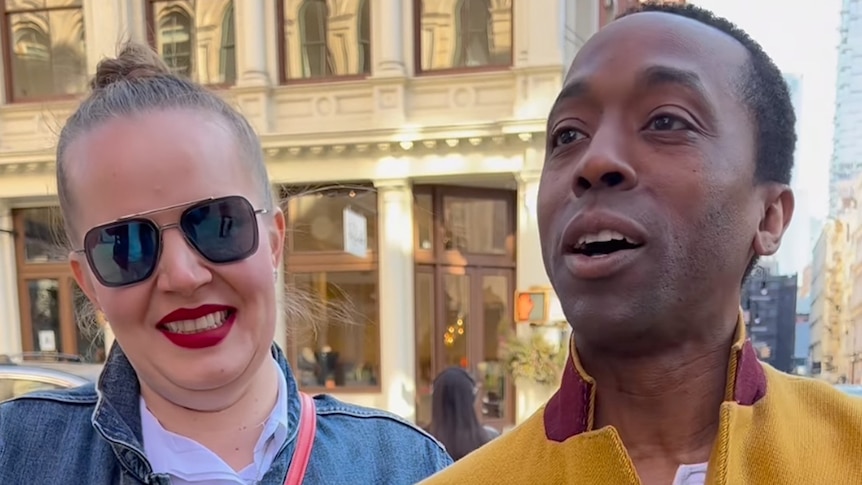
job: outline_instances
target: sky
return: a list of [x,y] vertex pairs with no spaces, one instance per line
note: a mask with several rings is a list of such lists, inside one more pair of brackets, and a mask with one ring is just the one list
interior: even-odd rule
[[[753,37],[773,59],[783,72],[801,77],[801,101],[797,115],[798,143],[793,185],[797,196],[797,206],[792,225],[804,225],[798,233],[806,234],[809,241],[816,235],[810,233],[813,219],[824,219],[828,212],[828,181],[833,142],[833,120],[835,109],[837,50],[839,35],[841,0],[819,0],[815,2],[803,0],[689,0],[694,4],[701,6],[731,20]],[[800,272],[808,261],[798,261],[795,268],[779,267],[782,273]],[[812,247],[807,252],[809,261]]]

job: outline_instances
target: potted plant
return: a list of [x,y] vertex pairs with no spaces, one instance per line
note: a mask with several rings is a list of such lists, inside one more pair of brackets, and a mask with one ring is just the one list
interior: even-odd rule
[[554,342],[547,338],[545,331],[556,329],[552,328],[531,329],[529,335],[520,336],[514,331],[510,330],[506,332],[501,340],[500,352],[507,369],[516,381],[526,382],[547,386],[555,386],[560,383],[560,378],[568,357],[568,350],[564,339],[560,339],[562,343]]

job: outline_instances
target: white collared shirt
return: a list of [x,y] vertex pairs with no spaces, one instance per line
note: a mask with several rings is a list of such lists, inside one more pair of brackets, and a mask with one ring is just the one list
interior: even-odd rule
[[700,464],[681,465],[678,469],[674,480],[673,485],[704,485],[705,483],[708,463],[698,463]]
[[276,403],[266,422],[254,450],[254,462],[239,472],[235,471],[213,452],[196,441],[166,430],[147,408],[143,398],[140,399],[140,406],[144,452],[155,473],[169,474],[173,485],[205,484],[210,485],[252,485],[259,482],[269,469],[287,437],[288,431],[288,413],[286,379],[282,370],[273,358],[272,362],[279,370],[278,393]]

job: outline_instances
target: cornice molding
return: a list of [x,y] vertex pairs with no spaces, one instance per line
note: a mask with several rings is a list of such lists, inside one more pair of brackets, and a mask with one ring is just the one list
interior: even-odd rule
[[[326,139],[309,140],[299,136],[265,135],[261,137],[267,163],[277,163],[294,160],[323,160],[335,157],[345,158],[366,157],[409,156],[415,157],[453,153],[495,153],[517,151],[531,146],[544,145],[544,131],[519,131],[525,129],[537,129],[520,122],[519,130],[512,132],[498,125],[496,130],[482,129],[478,127],[452,127],[448,129],[437,129],[425,136],[396,134],[391,131],[378,133],[365,133],[352,139],[339,141],[337,136],[331,135]],[[0,152],[0,176],[23,176],[52,174],[56,169],[54,148],[30,151]]]

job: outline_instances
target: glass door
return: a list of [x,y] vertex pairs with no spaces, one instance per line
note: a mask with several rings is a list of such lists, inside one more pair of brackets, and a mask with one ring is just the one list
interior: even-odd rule
[[431,420],[432,384],[437,374],[448,367],[462,367],[476,379],[477,389],[476,411],[483,423],[501,429],[514,421],[512,386],[499,352],[499,339],[505,329],[513,327],[512,300],[514,292],[514,271],[510,269],[491,269],[464,267],[440,267],[437,274],[428,268],[420,268],[416,273],[417,371],[417,423],[427,425]]

